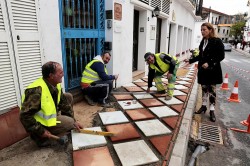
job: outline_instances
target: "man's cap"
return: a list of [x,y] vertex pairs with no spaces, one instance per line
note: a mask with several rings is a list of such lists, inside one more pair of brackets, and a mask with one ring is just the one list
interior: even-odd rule
[[147,52],[144,56],[145,61],[147,61],[150,55],[152,55],[152,53],[151,52]]

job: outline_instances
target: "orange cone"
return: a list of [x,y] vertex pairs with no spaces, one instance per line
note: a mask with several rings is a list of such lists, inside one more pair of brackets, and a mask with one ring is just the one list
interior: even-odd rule
[[230,98],[228,98],[228,101],[233,102],[241,102],[238,97],[238,80],[236,80],[233,90],[231,94]]
[[221,87],[222,90],[229,90],[228,85],[228,75],[227,72],[223,81],[223,83]]
[[248,119],[240,122],[241,124],[245,126],[249,126],[250,124],[250,115],[249,113]]
[[[249,114],[247,121],[248,121],[248,125],[243,124],[244,125],[247,126],[247,130],[243,130],[234,128],[230,128],[231,130],[243,133],[247,133],[250,134],[250,116]],[[242,123],[243,122],[245,121],[243,121],[239,122],[242,124]],[[245,123],[246,123],[247,122],[245,122]]]

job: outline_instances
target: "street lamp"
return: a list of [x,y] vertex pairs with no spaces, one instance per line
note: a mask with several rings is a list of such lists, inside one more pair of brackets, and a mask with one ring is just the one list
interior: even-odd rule
[[156,7],[155,8],[152,12],[152,17],[158,17],[160,13],[160,10],[158,6]]

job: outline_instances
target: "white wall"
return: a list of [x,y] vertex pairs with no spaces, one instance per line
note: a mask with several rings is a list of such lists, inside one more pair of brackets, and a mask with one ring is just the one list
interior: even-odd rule
[[[178,57],[179,60],[183,60],[186,56],[190,54],[190,53],[185,51],[192,49],[193,49],[193,39],[193,32],[195,28],[195,21],[194,10],[190,7],[187,9],[184,5],[184,0],[177,0],[172,2],[170,10],[170,14],[169,19],[172,25],[170,38],[170,54],[175,55],[180,53],[180,57]],[[181,53],[184,52],[184,54]]]
[[[60,29],[59,10],[59,6],[58,1],[44,0],[40,1],[39,2],[39,11],[40,21],[39,21],[41,33],[42,42],[41,44],[44,57],[43,58],[45,63],[49,61],[54,61],[60,63],[63,67],[62,57],[61,38]],[[63,80],[62,85],[64,88],[64,82]]]
[[134,9],[133,5],[128,2],[129,1],[115,0],[107,0],[109,1],[105,1],[105,6],[106,10],[113,10],[115,2],[121,4],[122,6],[122,19],[121,21],[117,20],[114,20],[114,13],[113,11],[112,28],[109,30],[106,29],[106,33],[105,35],[106,41],[111,41],[112,43],[112,50],[111,52],[112,56],[111,60],[107,66],[107,68],[110,74],[119,74],[119,77],[117,81],[117,85],[118,87],[122,85],[127,83],[132,82],[132,60],[133,54],[132,56],[133,46],[133,19]]
[[195,28],[193,42],[193,48],[192,49],[198,48],[200,43],[202,39],[201,30],[201,25],[205,22],[203,21],[199,22],[196,22],[195,24]]
[[40,1],[39,0],[39,5],[40,9],[39,14],[40,18],[40,22],[42,41],[42,45],[44,57],[45,62],[50,61],[54,61],[58,62],[62,65],[62,61],[61,40],[60,27],[59,12],[59,8],[58,1],[44,0]]

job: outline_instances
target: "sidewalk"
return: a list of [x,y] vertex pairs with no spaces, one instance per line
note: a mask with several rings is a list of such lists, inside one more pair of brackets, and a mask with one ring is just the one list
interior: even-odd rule
[[236,48],[233,46],[232,49],[242,54],[247,57],[250,57],[250,47],[248,47],[243,50],[239,48],[234,49]]
[[[85,124],[84,127],[91,127],[88,129],[113,132],[116,136],[112,137],[106,137],[83,134],[73,133],[73,148],[71,144],[65,147],[45,148],[41,149],[37,148],[31,140],[27,138],[7,148],[0,151],[0,165],[55,165],[102,165],[106,166],[113,165],[141,165],[152,166],[159,165],[182,166],[185,162],[188,141],[193,112],[196,102],[197,91],[196,70],[194,65],[187,68],[182,67],[183,70],[187,70],[188,74],[177,79],[176,84],[176,88],[173,99],[169,101],[164,100],[164,96],[159,94],[133,95],[128,94],[114,95],[115,101],[115,109],[105,110],[100,107],[90,107],[83,102],[75,104],[74,109],[77,110],[75,116],[81,123]],[[124,89],[130,92],[145,92],[147,85],[147,77],[137,80],[130,84],[124,85]],[[94,122],[85,122],[93,117]],[[166,79],[162,80],[167,84]],[[151,90],[156,90],[154,86]],[[132,100],[136,100],[135,104]]]

